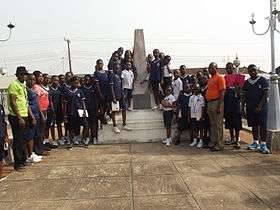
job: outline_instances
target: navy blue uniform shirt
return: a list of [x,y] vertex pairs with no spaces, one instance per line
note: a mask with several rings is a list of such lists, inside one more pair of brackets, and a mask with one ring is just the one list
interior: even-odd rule
[[[109,82],[111,86],[112,84],[114,89],[116,100],[119,100],[123,98],[123,90],[121,77],[120,77],[116,74],[111,73],[110,75],[109,73]],[[113,96],[111,94],[111,100],[113,100]]]
[[33,114],[36,119],[39,119],[41,116],[39,105],[38,97],[36,93],[32,89],[28,88],[27,87],[28,103],[30,108]]
[[67,116],[73,116],[78,115],[78,109],[83,109],[83,103],[82,103],[85,98],[82,90],[77,88],[78,89],[72,90],[67,90],[64,92],[64,96],[63,96],[66,103],[66,112]]
[[57,112],[62,112],[62,88],[60,87],[55,88],[51,87],[50,86],[49,95],[50,93],[50,98],[53,104],[54,111]]
[[98,81],[99,83],[101,94],[105,97],[107,97],[109,94],[109,80],[107,72],[106,73],[103,69],[102,71],[96,70],[94,73],[94,79]]
[[156,60],[156,59],[152,61],[151,64],[150,69],[150,73],[149,80],[153,82],[160,82],[161,78],[161,60],[159,59]]
[[[258,76],[258,78],[254,80],[253,80],[250,78],[246,80],[244,85],[243,87],[243,91],[246,92],[246,105],[247,109],[255,109],[258,105],[263,97],[264,91],[269,89],[269,84],[267,79],[262,76]],[[266,102],[262,108],[267,108],[267,100]]]

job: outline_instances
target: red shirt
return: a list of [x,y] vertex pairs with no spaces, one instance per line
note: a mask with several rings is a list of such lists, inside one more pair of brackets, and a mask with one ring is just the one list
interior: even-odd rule
[[35,84],[33,87],[33,89],[38,96],[38,98],[41,112],[42,111],[46,111],[48,109],[49,105],[49,95],[48,91],[41,86],[42,85]]

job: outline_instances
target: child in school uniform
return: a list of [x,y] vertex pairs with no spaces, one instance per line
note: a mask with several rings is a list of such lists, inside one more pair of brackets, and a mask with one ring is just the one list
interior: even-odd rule
[[178,100],[177,101],[177,105],[179,113],[178,116],[178,125],[177,138],[175,144],[175,145],[179,145],[181,141],[181,135],[184,130],[189,129],[189,100],[192,94],[192,89],[190,84],[186,83],[184,85],[183,91],[179,96]]
[[[44,124],[45,119],[42,112],[40,111],[38,97],[36,93],[32,88],[35,84],[36,80],[34,75],[31,74],[27,76],[26,84],[27,88],[27,92],[29,109],[29,122],[27,126],[26,131],[24,135],[24,138],[26,142],[27,152],[27,162],[32,163],[40,162],[42,160],[43,148],[43,139],[41,134],[42,130],[42,124]],[[35,123],[34,121],[35,118]]]
[[180,78],[180,74],[179,70],[176,70],[172,73],[174,74],[174,78],[172,82],[173,95],[177,101],[177,98],[178,100],[179,95],[183,89],[183,83]]
[[64,108],[65,106],[64,113],[65,120],[68,124],[69,128],[69,135],[70,141],[67,142],[67,144],[68,148],[72,148],[72,145],[78,146],[80,144],[79,139],[79,135],[81,120],[83,120],[83,116],[79,116],[79,110],[85,110],[85,104],[84,102],[85,98],[83,93],[81,89],[77,88],[79,87],[79,78],[75,76],[71,79],[71,89],[70,89],[64,93],[64,104],[65,102]]
[[85,139],[84,143],[87,147],[91,141],[94,144],[98,144],[98,112],[97,101],[96,88],[93,83],[93,78],[89,75],[85,75],[84,78],[84,84],[81,88],[83,92],[85,99],[85,105],[89,115],[87,119],[88,121],[88,128],[84,134],[85,138]]
[[[117,103],[119,103],[119,107],[122,112],[122,118],[123,122],[122,125],[122,129],[127,131],[131,131],[131,128],[127,126],[126,121],[126,111],[128,107],[127,107],[125,102],[124,97],[122,82],[121,78],[118,76],[117,72],[110,70],[109,73],[109,82],[111,93],[110,97],[110,101],[111,105],[113,105]],[[112,110],[113,107],[111,106],[112,115],[113,127],[113,131],[116,133],[120,133],[120,131],[117,125],[115,117],[117,111]]]
[[176,101],[175,97],[172,94],[172,89],[170,86],[165,88],[165,97],[162,101],[161,103],[163,108],[163,113],[164,123],[166,130],[166,140],[163,140],[163,143],[169,146],[172,144],[171,132],[171,128],[173,117],[173,110],[174,104]]
[[[204,120],[203,112],[204,114],[205,102],[204,97],[202,96],[200,92],[200,87],[197,83],[193,85],[193,94],[190,98],[189,101],[190,119],[192,132],[191,135],[193,139],[193,142],[189,145],[193,147],[196,146],[199,148],[203,147],[203,138],[201,122]],[[199,135],[200,133],[200,139],[198,139]]]
[[132,64],[130,62],[126,62],[125,69],[123,70],[121,75],[123,87],[124,95],[125,102],[127,107],[128,107],[128,111],[132,111],[131,105],[132,95],[134,79],[134,74],[132,70]]
[[100,111],[100,120],[102,124],[107,124],[107,120],[105,116],[109,109],[109,97],[110,93],[109,84],[109,80],[108,73],[104,70],[103,69],[104,64],[102,59],[98,59],[96,62],[96,64],[94,74],[94,80],[96,84],[97,92],[99,97],[98,102],[98,108]]
[[50,102],[51,106],[50,109],[51,113],[49,114],[49,118],[47,121],[47,126],[50,127],[51,133],[51,135],[53,142],[56,142],[55,137],[55,125],[57,125],[58,143],[63,145],[63,143],[62,136],[63,138],[62,129],[63,116],[62,109],[62,89],[59,85],[59,80],[58,76],[55,75],[51,77],[51,84],[49,88]]

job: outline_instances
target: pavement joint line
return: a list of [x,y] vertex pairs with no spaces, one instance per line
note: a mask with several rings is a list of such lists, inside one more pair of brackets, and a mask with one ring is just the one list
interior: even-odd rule
[[191,191],[190,188],[187,183],[186,183],[181,175],[181,174],[177,168],[172,160],[171,161],[171,162],[173,166],[177,172],[179,176],[179,177],[183,183],[184,183],[188,190],[191,196],[195,202],[198,208],[201,210],[201,208],[198,201],[197,200],[194,195]]
[[132,206],[133,210],[135,209],[134,193],[133,181],[134,181],[133,167],[132,163],[133,165],[132,160],[132,145],[131,143],[129,148],[130,160],[130,174],[131,180],[130,178],[131,190]]
[[[241,190],[243,189],[247,191],[253,195],[260,201],[270,209],[274,209],[262,199],[251,190],[245,185],[241,182],[240,182],[235,178],[231,175],[233,174],[229,172],[227,173],[237,184],[238,182],[238,186],[239,184],[241,188],[239,189]],[[218,163],[220,162],[216,161],[215,161],[219,166],[225,170],[223,166]]]

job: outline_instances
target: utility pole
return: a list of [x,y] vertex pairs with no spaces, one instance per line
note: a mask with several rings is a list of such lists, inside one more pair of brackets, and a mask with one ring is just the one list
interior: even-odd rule
[[65,39],[63,40],[67,42],[68,51],[68,55],[69,67],[70,72],[73,73],[72,68],[71,54],[70,49],[70,42],[71,44],[70,39],[63,38]]

